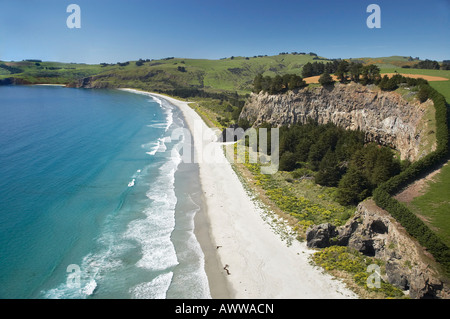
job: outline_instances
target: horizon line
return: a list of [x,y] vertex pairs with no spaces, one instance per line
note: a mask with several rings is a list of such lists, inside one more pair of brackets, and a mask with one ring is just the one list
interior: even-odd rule
[[[142,60],[148,60],[155,61],[169,59],[177,59],[200,60],[208,60],[217,61],[229,59],[234,58],[252,58],[271,57],[283,55],[310,55],[310,53],[315,53],[311,51],[307,53],[293,51],[291,52],[280,52],[280,53],[271,55],[267,54],[251,55],[252,56],[240,55],[233,55],[225,57],[218,58],[186,57],[169,56],[160,58],[147,58],[131,59],[123,61],[111,62],[100,62],[96,63],[88,62],[75,62],[73,61],[69,62],[61,60],[45,60],[41,58],[30,58],[19,60],[4,60],[0,59],[0,62],[25,62],[29,61],[38,60],[42,62],[65,63],[72,64],[76,64],[97,65],[106,63],[107,64],[114,64],[126,62],[132,62]],[[423,58],[404,55],[397,55],[393,55],[381,56],[369,56],[347,57],[344,58],[340,57],[329,58],[324,56],[317,55],[317,57],[332,61],[335,60],[362,59],[390,58],[391,57],[403,57],[407,58],[411,57],[415,60],[419,59],[420,60],[434,60],[431,58]],[[448,59],[436,60],[435,61],[443,63],[442,62],[450,60],[450,56]]]

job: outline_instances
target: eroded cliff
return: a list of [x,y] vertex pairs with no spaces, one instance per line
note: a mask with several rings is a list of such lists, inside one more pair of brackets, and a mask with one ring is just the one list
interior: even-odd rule
[[310,228],[307,233],[307,246],[314,248],[323,248],[331,245],[346,246],[357,250],[366,255],[376,257],[384,262],[385,271],[382,275],[384,280],[405,291],[409,292],[410,297],[414,299],[431,298],[439,298],[448,299],[450,295],[447,279],[441,277],[433,258],[417,241],[407,234],[406,230],[386,211],[378,207],[373,200],[366,200],[358,205],[355,215],[343,226],[337,227],[330,224],[317,225]]
[[402,159],[416,160],[424,156],[431,151],[435,149],[435,145],[431,145],[428,149],[421,146],[426,138],[428,144],[430,134],[435,134],[427,125],[424,115],[431,102],[421,103],[415,101],[409,102],[396,92],[384,92],[373,86],[364,86],[354,83],[345,85],[337,83],[331,87],[310,87],[297,91],[291,91],[281,95],[270,95],[266,93],[252,94],[241,112],[240,118],[247,119],[256,126],[265,122],[269,123],[275,126],[288,125],[295,123],[304,123],[310,118],[321,124],[331,122],[348,129],[365,131],[366,141],[373,141],[383,145],[389,146],[399,151]]

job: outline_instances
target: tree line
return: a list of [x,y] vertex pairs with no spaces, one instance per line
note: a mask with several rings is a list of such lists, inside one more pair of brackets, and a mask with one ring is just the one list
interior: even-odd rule
[[411,66],[409,65],[405,65],[401,67],[404,68],[412,68],[421,69],[446,70],[450,70],[450,61],[448,60],[443,60],[442,64],[441,65],[438,61],[426,59],[427,60],[421,61]]
[[378,85],[383,91],[391,91],[395,90],[400,87],[400,85],[404,84],[405,86],[412,87],[419,86],[420,88],[424,88],[428,83],[427,81],[421,78],[414,78],[406,77],[400,74],[395,74],[395,75],[389,78],[386,74],[384,77],[379,80]]
[[309,62],[304,65],[302,71],[302,77],[304,78],[321,75],[325,72],[331,74],[336,72],[338,68],[340,62],[338,60],[334,60],[331,62],[326,62],[328,63],[320,62],[312,62],[314,63]]
[[17,67],[11,66],[9,66],[5,64],[0,64],[0,68],[2,68],[10,72],[10,74],[14,74],[21,73],[24,71],[22,69]]
[[317,57],[318,55],[316,53],[312,52],[307,53],[303,52],[295,52],[295,51],[290,53],[288,52],[280,52],[279,55],[290,55],[288,54],[297,55],[305,55],[309,54],[308,55]]
[[[379,67],[375,65],[366,65],[356,62],[348,62],[344,60],[326,64],[314,62],[309,64],[308,68],[312,67],[316,68],[314,72],[324,70],[319,79],[319,83],[324,86],[331,85],[336,81],[331,76],[331,71],[336,76],[338,81],[342,83],[347,83],[351,81],[365,85],[374,84],[378,86],[384,91],[392,91],[397,89],[403,85],[409,87],[418,87],[417,98],[422,102],[426,101],[429,96],[429,89],[428,82],[421,78],[417,79],[403,76],[399,73],[389,78],[387,75],[381,76]],[[258,93],[262,91],[271,94],[279,94],[284,93],[290,90],[301,88],[307,86],[306,82],[300,76],[293,74],[278,75],[274,77],[258,75],[255,78],[253,84],[253,92]],[[307,75],[312,73],[301,72]]]
[[380,70],[376,65],[364,65],[359,62],[349,62],[345,60],[337,61],[337,60],[326,64],[317,62],[306,64],[302,71],[303,76],[307,75],[314,76],[321,75],[318,82],[323,85],[331,84],[335,81],[331,78],[331,74],[335,74],[339,82],[344,83],[351,81],[363,84],[363,85],[374,84],[378,84],[381,79]]
[[426,59],[425,61],[421,61],[414,65],[413,68],[424,69],[432,69],[439,70],[440,68],[440,64],[436,61]]
[[253,84],[254,85],[253,92],[258,93],[262,91],[271,94],[277,94],[284,93],[290,90],[298,89],[307,86],[306,82],[300,76],[293,74],[286,74],[282,76],[278,75],[274,77],[266,76],[262,76],[262,74],[258,74],[255,78]]

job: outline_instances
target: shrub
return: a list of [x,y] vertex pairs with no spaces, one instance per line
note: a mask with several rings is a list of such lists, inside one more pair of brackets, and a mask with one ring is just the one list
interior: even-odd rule
[[295,169],[296,167],[297,160],[295,154],[291,152],[285,152],[281,157],[279,163],[279,169],[282,171],[291,171]]
[[329,85],[334,83],[334,81],[328,72],[324,72],[320,77],[319,79],[319,83],[323,86]]
[[369,196],[371,191],[369,182],[365,176],[356,170],[352,169],[346,173],[340,181],[336,199],[340,204],[345,206],[358,203],[363,200],[368,196]]
[[429,96],[429,93],[428,86],[420,86],[420,88],[417,94],[417,97],[421,103],[423,103],[428,100]]
[[293,178],[298,179],[298,178],[307,177],[314,177],[315,174],[314,171],[311,170],[306,168],[297,168],[299,169],[295,169],[292,173]]

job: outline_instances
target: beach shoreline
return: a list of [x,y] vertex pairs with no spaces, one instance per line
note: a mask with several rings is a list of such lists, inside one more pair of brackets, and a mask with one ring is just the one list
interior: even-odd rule
[[202,204],[199,212],[194,216],[194,224],[195,226],[194,233],[203,251],[205,263],[205,271],[208,278],[211,297],[213,299],[234,299],[232,289],[228,283],[225,272],[221,266],[219,257],[217,251],[220,247],[216,245],[210,233],[211,225],[207,214],[206,199],[203,192],[202,197]]
[[[207,275],[212,298],[219,299],[233,298],[242,299],[334,299],[357,298],[342,282],[325,273],[320,269],[310,264],[309,256],[315,251],[307,248],[305,244],[294,240],[290,246],[276,234],[267,222],[263,220],[261,208],[252,200],[239,179],[231,164],[225,158],[221,144],[211,140],[206,140],[194,133],[194,150],[197,154],[207,147],[215,150],[217,154],[224,159],[223,163],[203,161],[198,164],[204,207],[195,217],[195,234],[205,255],[205,271]],[[207,126],[198,114],[185,102],[164,95],[132,89],[121,90],[153,96],[167,101],[180,109],[190,132],[194,132],[194,127],[201,125],[203,130],[208,130]]]
[[62,87],[66,87],[66,84],[32,84],[32,86],[47,86]]

